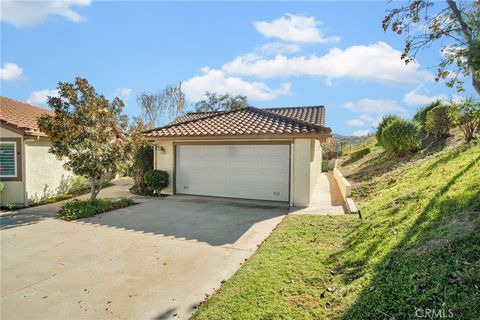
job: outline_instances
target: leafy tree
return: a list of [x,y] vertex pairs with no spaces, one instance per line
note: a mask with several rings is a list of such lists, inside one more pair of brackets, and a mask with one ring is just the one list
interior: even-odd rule
[[439,105],[427,112],[426,127],[429,133],[434,135],[438,138],[444,138],[449,136],[450,129],[451,125],[451,121],[450,110],[449,106],[443,105]]
[[143,132],[147,129],[142,119],[134,116],[130,131],[133,143],[132,157],[127,167],[128,174],[134,179],[134,185],[131,189],[132,192],[137,193],[143,193],[145,190],[145,183],[143,178],[145,173],[146,172],[153,169],[154,149],[143,137]]
[[238,96],[232,96],[229,94],[219,95],[214,92],[208,92],[208,90],[205,94],[206,98],[197,102],[195,105],[196,112],[224,111],[228,111],[242,109],[248,107],[248,101],[246,96],[236,95]]
[[384,146],[383,141],[383,131],[385,128],[391,121],[400,119],[400,117],[396,115],[385,115],[387,116],[383,116],[378,126],[376,134],[378,144],[382,146]]
[[[406,4],[388,11],[382,22],[382,26],[385,31],[389,29],[397,34],[406,36],[404,51],[401,57],[406,63],[413,61],[419,51],[429,46],[437,40],[443,40],[441,49],[442,57],[437,70],[436,81],[445,80],[448,87],[455,87],[459,91],[464,91],[462,77],[471,76],[473,86],[478,94],[480,94],[480,1],[458,1],[448,0],[441,2],[430,0],[411,0]],[[454,70],[448,68],[454,65]]]
[[128,158],[132,148],[132,141],[129,135],[128,117],[122,113],[124,103],[116,96],[111,102],[103,96],[97,93],[92,85],[85,79],[77,77],[74,83],[64,82],[59,82],[58,87],[59,97],[48,97],[48,105],[56,112],[54,117],[44,115],[38,119],[39,128],[50,137],[52,145],[49,151],[58,158],[65,161],[64,167],[76,174],[88,177],[91,191],[91,201],[95,202],[103,181],[114,176],[117,171]]
[[158,126],[160,119],[166,115],[176,115],[184,109],[185,105],[185,96],[181,89],[181,83],[177,86],[168,86],[159,92],[157,93],[152,93],[142,92],[137,97],[137,102],[141,108],[144,120],[146,124],[146,129],[152,129]]
[[403,156],[409,153],[414,152],[418,150],[421,144],[421,142],[418,136],[418,127],[412,122],[404,119],[398,118],[389,122],[387,126],[384,129],[382,134],[383,144],[386,151],[397,156]]
[[473,140],[475,135],[475,131],[480,130],[480,102],[476,101],[471,97],[463,102],[454,105],[453,119],[455,125],[458,125],[462,131],[467,142]]
[[144,179],[144,174],[148,171],[153,169],[154,150],[153,146],[149,144],[145,141],[142,141],[136,148],[134,152],[131,170],[132,177],[134,181],[134,185],[132,188],[132,192],[144,193],[146,185]]
[[422,127],[422,130],[426,127],[427,115],[428,112],[434,108],[438,106],[442,105],[442,103],[439,99],[435,101],[430,103],[419,109],[418,110],[415,114],[412,120]]

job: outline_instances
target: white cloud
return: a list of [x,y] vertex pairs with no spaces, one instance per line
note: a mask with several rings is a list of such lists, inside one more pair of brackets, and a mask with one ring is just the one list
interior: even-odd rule
[[273,58],[267,58],[252,54],[240,56],[223,66],[223,70],[230,74],[255,76],[261,78],[298,76],[324,76],[329,80],[337,78],[348,77],[359,80],[372,80],[377,82],[400,85],[405,84],[419,83],[423,81],[433,79],[429,72],[420,70],[420,64],[413,62],[406,65],[400,58],[401,53],[382,41],[373,44],[353,46],[346,49],[333,48],[326,54],[322,56],[312,55],[308,57],[302,56],[289,58],[283,55],[278,55]]
[[47,101],[48,96],[58,96],[58,92],[57,90],[53,90],[46,89],[44,90],[33,91],[27,100],[27,103],[36,104],[45,104]]
[[359,137],[363,136],[367,136],[369,133],[369,131],[367,130],[360,130],[353,132],[352,135],[355,136]]
[[14,81],[19,79],[23,73],[23,71],[21,67],[14,63],[5,63],[1,69],[0,67],[0,78],[1,80],[10,81]]
[[381,113],[379,114],[397,112],[404,113],[407,111],[398,105],[398,103],[394,100],[382,100],[370,99],[366,99],[362,99],[356,102],[346,102],[342,107],[356,112],[367,113]]
[[373,127],[377,127],[380,122],[382,118],[383,114],[379,116],[375,117],[371,117],[370,115],[364,114],[360,116],[360,118],[361,120],[368,125]]
[[461,96],[457,95],[448,96],[444,94],[435,95],[431,95],[419,93],[419,88],[411,91],[405,94],[403,101],[410,105],[426,105],[437,100],[440,100],[446,102],[451,102],[449,101],[457,102],[463,99]]
[[286,15],[270,22],[262,21],[253,22],[258,32],[268,38],[278,38],[284,41],[290,42],[307,43],[323,43],[336,42],[340,40],[340,37],[336,36],[332,37],[326,37],[318,27],[321,23],[313,17],[307,17],[302,15],[286,14]]
[[131,88],[118,88],[115,92],[115,96],[117,96],[121,99],[125,100],[129,98],[131,95],[133,91]]
[[233,77],[226,75],[224,71],[215,69],[203,68],[202,70],[202,74],[191,78],[188,80],[182,83],[182,87],[188,99],[195,101],[203,98],[206,91],[214,92],[222,94],[227,93],[234,95],[246,95],[249,99],[261,101],[272,100],[282,95],[288,95],[290,92],[290,83],[283,83],[278,89],[272,89],[263,82],[249,82],[237,77]]
[[382,116],[376,117],[374,118],[367,114],[363,114],[357,119],[353,119],[345,121],[349,126],[358,127],[363,127],[368,126],[373,127],[377,127],[379,123],[381,120]]
[[9,1],[1,1],[1,20],[14,25],[17,27],[31,26],[45,21],[50,15],[56,15],[61,16],[73,22],[81,22],[84,18],[78,13],[70,8],[73,6],[89,6],[92,0],[60,0],[38,1],[31,1],[11,0]]
[[289,43],[275,42],[271,42],[263,45],[259,48],[257,49],[261,52],[267,54],[279,54],[294,53],[300,51],[301,49],[298,45]]
[[359,119],[353,119],[345,121],[349,126],[361,127],[365,126],[365,122]]

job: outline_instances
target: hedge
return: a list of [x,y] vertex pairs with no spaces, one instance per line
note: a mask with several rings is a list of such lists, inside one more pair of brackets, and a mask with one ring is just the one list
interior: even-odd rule
[[353,160],[357,160],[363,157],[367,154],[371,152],[370,148],[367,147],[367,148],[358,149],[358,150],[352,152],[350,156],[350,159]]

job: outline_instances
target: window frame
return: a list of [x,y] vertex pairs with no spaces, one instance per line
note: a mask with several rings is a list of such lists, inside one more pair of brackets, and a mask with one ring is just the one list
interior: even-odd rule
[[22,157],[21,138],[0,138],[0,143],[3,144],[13,144],[14,146],[14,152],[15,170],[15,174],[14,176],[10,175],[6,176],[2,176],[0,173],[0,181],[22,181]]

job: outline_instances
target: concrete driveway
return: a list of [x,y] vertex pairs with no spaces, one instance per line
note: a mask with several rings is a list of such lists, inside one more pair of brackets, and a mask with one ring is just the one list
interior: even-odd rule
[[139,204],[75,222],[66,222],[52,218],[52,210],[38,207],[1,215],[1,319],[153,319],[188,318],[195,310],[196,306],[233,274],[282,219],[288,210],[287,205],[280,203],[187,196],[172,196],[163,198],[137,198]]

